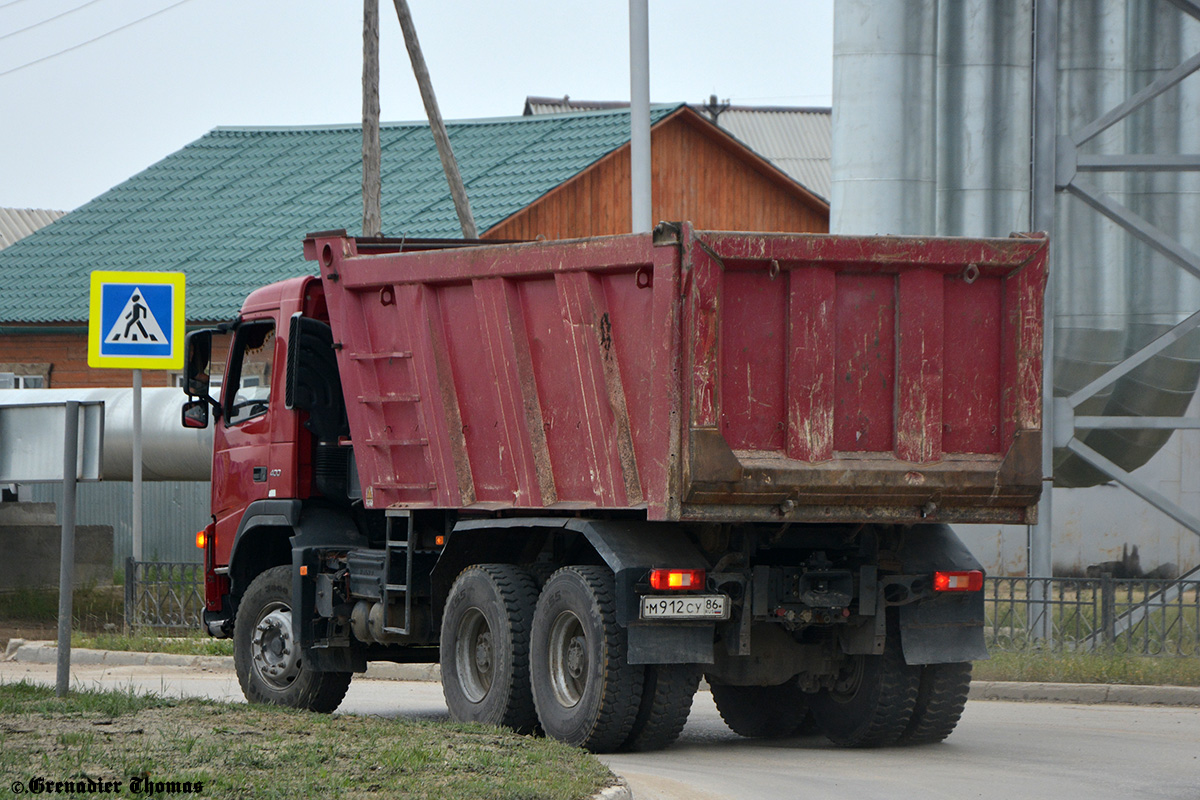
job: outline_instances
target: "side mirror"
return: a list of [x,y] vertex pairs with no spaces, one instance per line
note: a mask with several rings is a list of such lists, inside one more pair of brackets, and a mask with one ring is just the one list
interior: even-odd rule
[[[184,390],[189,397],[199,397],[207,399],[209,397],[212,344],[212,332],[208,330],[200,330],[188,333],[185,339],[185,357]],[[207,423],[207,412],[206,410],[205,423],[198,427],[205,427]],[[185,420],[185,427],[197,427],[187,425]]]
[[181,423],[184,428],[201,429],[207,428],[209,423],[209,401],[206,397],[201,399],[190,400],[182,406]]

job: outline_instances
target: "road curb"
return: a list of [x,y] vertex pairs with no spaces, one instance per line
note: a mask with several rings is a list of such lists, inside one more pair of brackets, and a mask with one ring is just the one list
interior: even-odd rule
[[[1200,687],[972,681],[968,699],[1076,704],[1119,704],[1152,706],[1200,707]],[[72,647],[71,661],[78,665],[131,666],[174,666],[196,668],[208,671],[234,671],[233,657],[223,656],[202,656],[99,650]],[[403,681],[440,681],[440,667],[436,664],[399,664],[372,661],[363,678]],[[57,644],[50,641],[26,641],[15,639],[9,643],[3,660],[30,663],[57,663]],[[603,800],[621,800],[629,796],[627,786],[624,794],[603,795]]]
[[631,789],[623,778],[616,776],[617,783],[609,786],[592,795],[590,800],[632,800],[633,796]]
[[[229,656],[211,656],[102,650],[83,648],[71,648],[71,660],[74,665],[131,666],[172,666],[202,669],[208,671],[234,671],[234,659]],[[363,677],[375,679],[406,681],[440,681],[440,667],[436,664],[396,664],[384,662],[372,662]],[[28,663],[57,663],[57,644],[51,641],[28,641],[13,639],[9,643],[3,660]]]
[[1167,706],[1200,707],[1200,687],[1047,683],[996,682],[973,681],[970,688],[969,700],[994,700],[1080,704],[1122,704],[1146,706]]

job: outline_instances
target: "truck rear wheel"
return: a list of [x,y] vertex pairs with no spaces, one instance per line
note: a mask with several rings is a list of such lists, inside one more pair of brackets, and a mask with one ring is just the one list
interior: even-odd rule
[[906,744],[924,744],[940,742],[951,734],[959,721],[968,697],[972,668],[972,662],[931,664],[923,666],[916,703],[912,718],[899,742]]
[[291,567],[285,565],[266,570],[254,579],[239,604],[234,631],[234,662],[239,682],[247,701],[329,713],[336,709],[345,695],[351,680],[351,673],[313,671],[304,666],[301,649],[292,632],[292,590]]
[[806,697],[794,680],[777,686],[738,686],[715,683],[710,684],[714,702],[722,718],[730,729],[742,736],[750,738],[783,738],[812,732],[813,725]]
[[848,747],[876,747],[897,744],[913,717],[921,675],[921,667],[908,665],[904,660],[901,649],[898,625],[889,624],[887,640],[883,655],[849,655],[833,689],[824,689],[810,696],[809,703],[818,727],[835,744]]
[[658,664],[645,666],[642,699],[629,737],[622,746],[622,750],[639,752],[662,749],[671,745],[677,739],[686,723],[699,682],[700,670],[697,666],[686,664]]
[[577,566],[560,569],[551,576],[543,588],[534,614],[531,650],[532,691],[538,717],[546,734],[560,741],[596,752],[610,752],[623,744],[632,732],[642,694],[644,667],[627,663],[627,636],[616,620],[613,574],[605,567]]
[[442,620],[440,650],[443,692],[452,717],[459,722],[478,722],[508,727],[521,732],[531,732],[536,728],[537,720],[530,688],[529,669],[529,649],[530,633],[538,591],[532,574],[519,567],[501,564],[471,566],[458,576],[448,595]]

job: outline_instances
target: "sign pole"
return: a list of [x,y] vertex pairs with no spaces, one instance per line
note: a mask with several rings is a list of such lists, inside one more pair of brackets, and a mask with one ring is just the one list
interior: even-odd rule
[[142,369],[133,369],[132,413],[133,425],[132,460],[132,550],[135,561],[144,561],[142,524],[143,520],[142,485],[143,464],[142,449]]
[[67,401],[65,405],[65,419],[64,438],[62,526],[60,556],[60,583],[59,592],[56,695],[60,697],[66,696],[69,690],[70,674],[71,641],[75,548],[76,488],[78,462],[79,401]]

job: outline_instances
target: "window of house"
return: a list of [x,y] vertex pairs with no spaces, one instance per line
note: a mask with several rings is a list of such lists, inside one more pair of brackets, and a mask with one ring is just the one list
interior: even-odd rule
[[37,389],[49,387],[50,364],[0,363],[0,389]]

